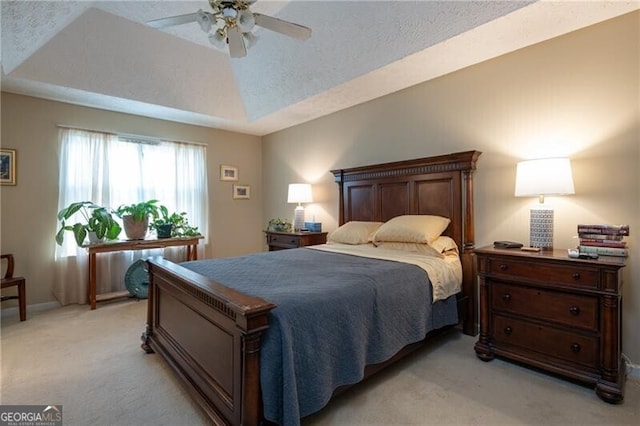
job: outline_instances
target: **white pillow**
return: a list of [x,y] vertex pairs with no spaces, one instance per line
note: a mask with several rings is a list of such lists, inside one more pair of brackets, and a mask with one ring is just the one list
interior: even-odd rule
[[378,242],[389,241],[398,242],[425,243],[429,244],[441,235],[450,223],[450,219],[444,217],[432,215],[404,215],[392,218],[379,227],[373,236],[372,240],[376,246]]
[[429,245],[440,253],[444,253],[448,251],[453,250],[457,253],[459,252],[458,247],[454,240],[447,236],[440,236]]
[[376,244],[376,248],[396,250],[417,253],[428,256],[432,256],[441,258],[445,257],[441,253],[434,248],[428,244],[424,243],[417,243],[395,242],[380,242]]
[[368,244],[371,240],[372,235],[382,224],[382,222],[351,221],[344,224],[329,234],[327,241],[329,243],[338,243],[355,245],[360,244]]

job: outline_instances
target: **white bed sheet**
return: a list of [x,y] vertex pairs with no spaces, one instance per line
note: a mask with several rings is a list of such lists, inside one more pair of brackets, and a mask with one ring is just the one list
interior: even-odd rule
[[445,252],[443,257],[414,252],[387,249],[376,247],[372,244],[353,245],[332,243],[305,247],[307,248],[357,256],[408,263],[419,267],[426,271],[432,284],[433,292],[433,302],[445,299],[461,291],[462,282],[462,265],[458,254],[454,251]]

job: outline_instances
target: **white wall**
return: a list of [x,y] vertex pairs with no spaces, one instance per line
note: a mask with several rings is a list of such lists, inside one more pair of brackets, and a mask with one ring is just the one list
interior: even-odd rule
[[575,245],[576,225],[580,223],[630,224],[631,232],[628,242],[632,252],[625,269],[623,350],[636,364],[640,363],[640,342],[635,325],[640,323],[640,262],[637,254],[640,247],[639,96],[639,13],[635,12],[462,70],[379,99],[264,137],[263,158],[265,201],[263,223],[273,217],[293,215],[293,206],[286,203],[286,189],[289,182],[306,181],[314,184],[315,202],[307,207],[329,232],[336,227],[338,206],[337,191],[330,169],[401,160],[475,149],[484,152],[479,160],[475,183],[476,219],[476,246],[482,246],[504,238],[528,243],[529,208],[538,200],[514,197],[515,165],[519,160],[567,154],[572,160],[576,194],[572,196],[547,198],[556,208],[554,244],[558,249]]

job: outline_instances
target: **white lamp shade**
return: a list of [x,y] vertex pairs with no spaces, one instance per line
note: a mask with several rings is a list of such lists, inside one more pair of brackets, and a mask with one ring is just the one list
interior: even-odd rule
[[549,158],[543,159],[525,161],[517,163],[516,175],[515,196],[565,195],[571,194],[575,194],[570,161],[568,158]]
[[309,203],[313,201],[312,196],[312,190],[310,184],[300,183],[289,184],[288,191],[288,203]]

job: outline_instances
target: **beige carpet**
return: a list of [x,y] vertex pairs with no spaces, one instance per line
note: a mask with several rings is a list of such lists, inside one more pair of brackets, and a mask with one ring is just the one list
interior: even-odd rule
[[[1,330],[1,404],[62,404],[64,425],[206,425],[208,421],[185,393],[171,371],[157,355],[147,355],[139,347],[139,337],[144,328],[146,316],[146,303],[129,300],[100,305],[96,311],[76,305],[31,315],[26,322],[21,323],[14,317],[3,318]],[[303,425],[586,425],[638,424],[640,417],[640,381],[636,378],[627,381],[625,402],[619,406],[601,402],[591,389],[554,377],[500,360],[485,363],[476,358],[473,349],[475,339],[455,332],[338,397],[319,413],[304,420]]]

